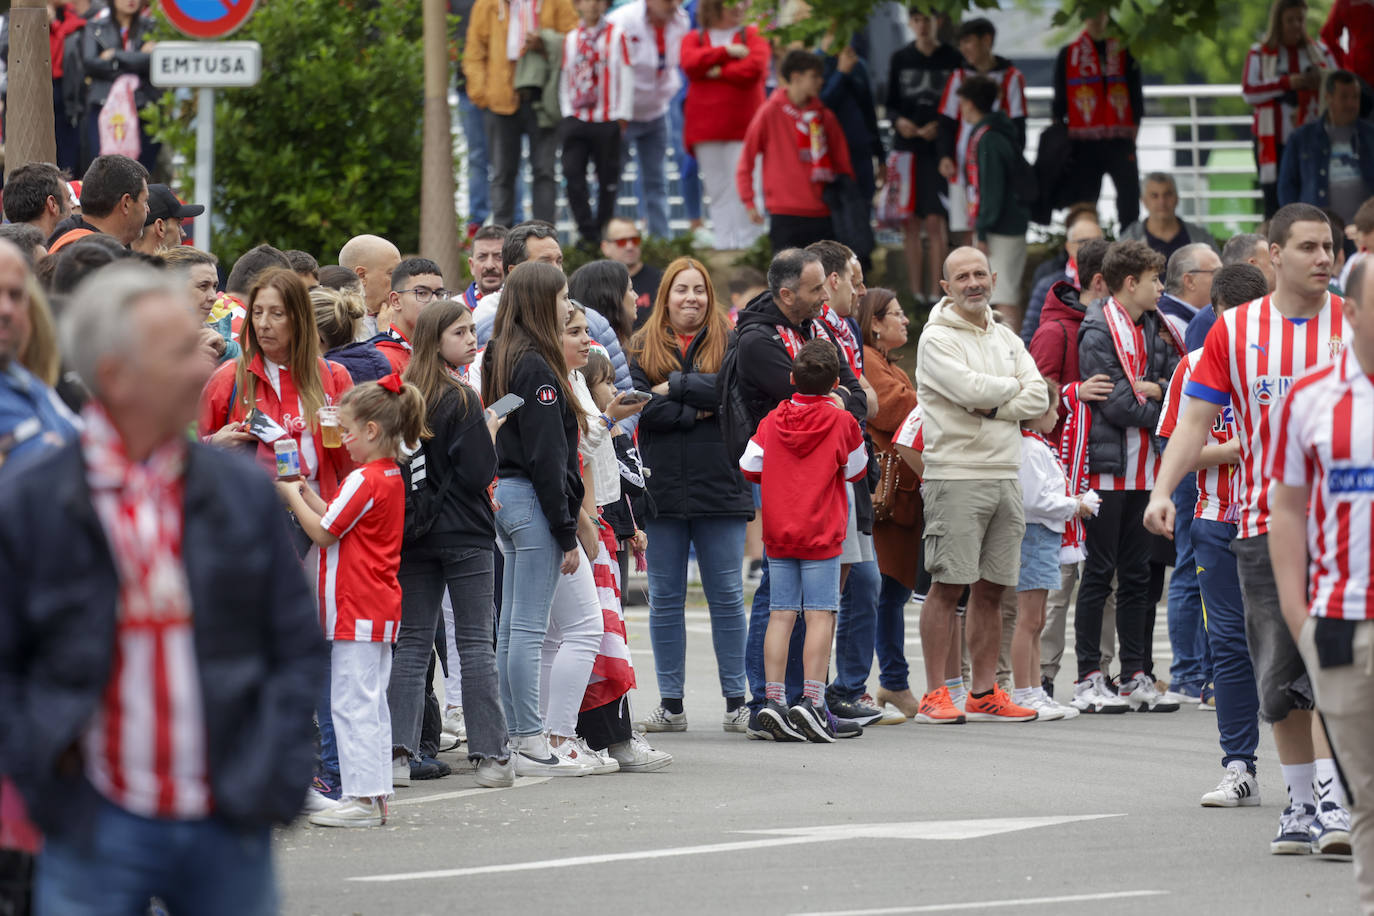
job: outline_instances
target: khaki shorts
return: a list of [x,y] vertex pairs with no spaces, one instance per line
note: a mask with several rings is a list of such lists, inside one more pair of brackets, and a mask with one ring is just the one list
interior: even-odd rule
[[1024,236],[990,235],[987,239],[989,264],[992,272],[996,274],[996,285],[990,298],[993,305],[1019,305],[1021,301],[1021,283],[1027,259],[1027,244]]
[[981,580],[1014,588],[1018,581],[1021,542],[1025,531],[1022,494],[1018,480],[927,480],[922,486],[924,505],[924,531],[923,542],[925,561],[933,582],[956,585],[968,585]]

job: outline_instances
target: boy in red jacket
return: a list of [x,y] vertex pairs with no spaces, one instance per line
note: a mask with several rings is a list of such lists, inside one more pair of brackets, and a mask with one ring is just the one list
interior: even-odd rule
[[[739,463],[746,478],[761,484],[763,533],[772,584],[769,622],[764,645],[767,702],[758,719],[777,741],[833,742],[836,738],[824,701],[825,682],[840,595],[840,556],[848,518],[846,482],[862,479],[867,469],[867,454],[858,424],[831,394],[838,382],[839,354],[830,341],[818,338],[804,343],[793,362],[792,381],[798,392],[763,418]],[[804,698],[788,711],[783,680],[791,632],[797,615],[804,613],[806,628],[803,656]]]
[[817,54],[802,50],[791,50],[784,56],[778,69],[781,84],[751,119],[736,170],[737,191],[751,221],[760,225],[764,219],[757,208],[754,190],[754,174],[757,156],[762,155],[764,203],[770,217],[769,233],[774,253],[834,237],[830,211],[821,194],[838,175],[854,176],[847,144],[836,115],[818,99],[823,82],[824,62]]

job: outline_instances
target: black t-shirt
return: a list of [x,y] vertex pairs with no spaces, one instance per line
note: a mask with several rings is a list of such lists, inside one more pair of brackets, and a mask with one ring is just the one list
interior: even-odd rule
[[646,263],[642,265],[640,271],[631,277],[631,284],[636,296],[636,316],[634,328],[638,329],[647,319],[652,310],[663,275],[662,271],[655,267]]
[[1160,253],[1167,262],[1174,252],[1189,244],[1190,240],[1186,226],[1180,221],[1179,230],[1173,238],[1167,241],[1159,239],[1149,232],[1148,228],[1144,228],[1144,240],[1150,248]]
[[[887,116],[895,124],[897,117],[905,117],[919,126],[937,120],[939,103],[950,74],[964,63],[962,56],[953,46],[939,44],[931,55],[924,54],[913,43],[898,50],[891,59],[887,95]],[[894,132],[894,148],[903,151],[925,151],[933,145],[933,141],[924,141],[917,138],[904,138]]]

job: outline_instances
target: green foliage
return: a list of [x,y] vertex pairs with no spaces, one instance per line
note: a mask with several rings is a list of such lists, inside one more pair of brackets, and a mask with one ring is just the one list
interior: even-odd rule
[[[253,17],[233,38],[261,42],[263,74],[257,87],[217,91],[213,246],[222,261],[232,262],[240,253],[262,242],[310,251],[327,264],[350,236],[366,232],[384,235],[405,252],[418,248],[423,92],[421,21],[417,4],[400,0],[261,0]],[[180,103],[170,91],[149,119],[157,136],[194,162],[193,103]],[[204,199],[204,189],[194,189],[193,198]]]
[[737,267],[751,267],[766,275],[772,259],[772,251],[771,242],[768,236],[765,234],[760,236],[750,248],[743,251],[734,259],[733,265]]
[[[689,257],[704,262],[704,252],[696,246],[691,233],[669,239],[653,237],[644,237],[640,256],[644,262],[662,267],[681,257]],[[564,272],[569,276],[578,268],[593,261],[604,259],[599,248],[587,248],[580,246],[564,247]]]

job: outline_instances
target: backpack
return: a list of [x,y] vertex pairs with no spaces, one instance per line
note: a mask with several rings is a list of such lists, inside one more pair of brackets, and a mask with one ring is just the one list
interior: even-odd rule
[[723,441],[730,459],[736,463],[744,453],[755,430],[756,426],[740,383],[738,362],[739,346],[739,332],[737,328],[731,332],[717,376],[717,392],[719,399],[718,417]]
[[441,513],[444,493],[451,481],[452,467],[449,475],[442,480],[436,480],[428,472],[425,449],[423,444],[410,461],[402,466],[403,479],[405,483],[405,514],[402,543],[406,545],[412,544],[426,536],[430,532]]

